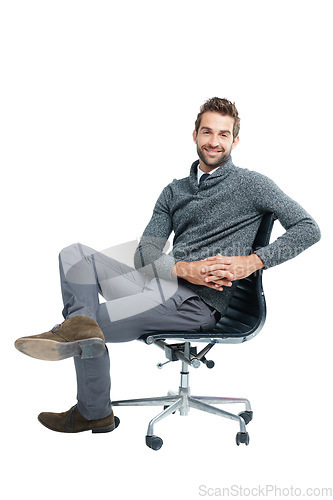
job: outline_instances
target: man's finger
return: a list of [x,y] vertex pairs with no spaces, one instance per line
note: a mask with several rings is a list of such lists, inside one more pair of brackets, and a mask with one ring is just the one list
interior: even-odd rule
[[204,259],[204,260],[209,261],[216,261],[217,263],[221,263],[221,262],[226,265],[230,265],[232,262],[230,258],[222,256],[219,254],[215,256],[211,256]]
[[208,274],[214,274],[220,276],[233,278],[234,276],[234,274],[228,270],[228,266],[223,265],[219,264],[213,264],[215,265],[205,267]]
[[205,282],[218,282],[223,281],[224,283],[225,284],[230,281],[230,282],[234,280],[234,276],[230,273],[224,273],[220,272],[222,273],[207,276],[204,278]]
[[212,276],[214,277],[205,278],[205,281],[211,283],[219,285],[228,286],[228,287],[232,286],[232,281],[231,281],[228,279],[221,279],[221,277],[220,277]]

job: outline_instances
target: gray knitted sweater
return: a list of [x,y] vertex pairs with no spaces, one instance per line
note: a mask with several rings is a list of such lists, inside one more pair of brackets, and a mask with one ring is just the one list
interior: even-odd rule
[[[134,257],[135,267],[149,276],[172,280],[171,272],[175,262],[200,260],[219,253],[226,256],[245,255],[252,253],[252,246],[264,212],[273,212],[285,229],[285,233],[267,246],[256,251],[267,269],[294,257],[320,239],[319,227],[309,214],[296,202],[281,191],[274,182],[262,174],[235,166],[230,158],[213,172],[198,189],[196,173],[199,161],[193,163],[188,177],[179,180],[175,180],[165,187],[157,200],[151,219],[143,233]],[[195,285],[181,279],[189,289],[195,292],[208,304],[224,314],[235,287],[225,288],[222,292],[203,286]],[[164,253],[166,242],[174,230],[173,248],[169,254]]]

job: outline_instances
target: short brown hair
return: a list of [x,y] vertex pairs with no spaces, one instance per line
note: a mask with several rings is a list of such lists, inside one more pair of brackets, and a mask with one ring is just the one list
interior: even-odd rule
[[223,115],[227,115],[234,118],[233,134],[233,138],[236,138],[238,136],[240,128],[240,120],[236,106],[228,100],[224,98],[212,97],[214,98],[209,99],[200,107],[200,111],[195,122],[195,130],[198,134],[202,116],[205,112],[209,111],[213,111],[221,113]]

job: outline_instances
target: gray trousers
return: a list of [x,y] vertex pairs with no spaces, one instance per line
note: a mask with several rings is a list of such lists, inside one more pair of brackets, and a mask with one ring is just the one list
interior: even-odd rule
[[[204,331],[213,328],[216,322],[213,312],[197,294],[182,284],[177,279],[168,281],[157,278],[152,279],[137,270],[87,246],[77,243],[64,248],[59,255],[61,286],[64,305],[63,314],[65,319],[78,315],[88,316],[96,320],[104,334],[106,343],[131,341],[139,338],[144,334],[159,331]],[[85,418],[91,420],[105,417],[110,414],[112,407],[110,396],[111,382],[108,348],[101,357],[83,360],[79,357],[74,358],[77,380],[77,391],[78,409]],[[105,302],[99,300],[100,295],[104,298]]]

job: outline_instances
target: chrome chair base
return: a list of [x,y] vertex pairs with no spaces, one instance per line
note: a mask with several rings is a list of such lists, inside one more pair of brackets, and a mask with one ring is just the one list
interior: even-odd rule
[[[252,411],[250,403],[248,399],[240,398],[218,397],[194,396],[190,396],[189,375],[188,367],[190,363],[182,360],[182,364],[180,384],[178,392],[169,392],[167,396],[114,401],[112,406],[163,406],[165,409],[150,421],[147,430],[146,445],[155,450],[160,449],[163,443],[162,439],[154,434],[154,427],[156,423],[174,413],[178,410],[182,416],[188,415],[190,408],[192,408],[226,418],[238,421],[240,429],[236,436],[236,444],[245,443],[247,446],[249,442],[249,436],[246,430],[246,425],[252,418]],[[237,403],[245,404],[245,411],[237,415],[220,409],[212,405],[221,404],[232,404]]]

